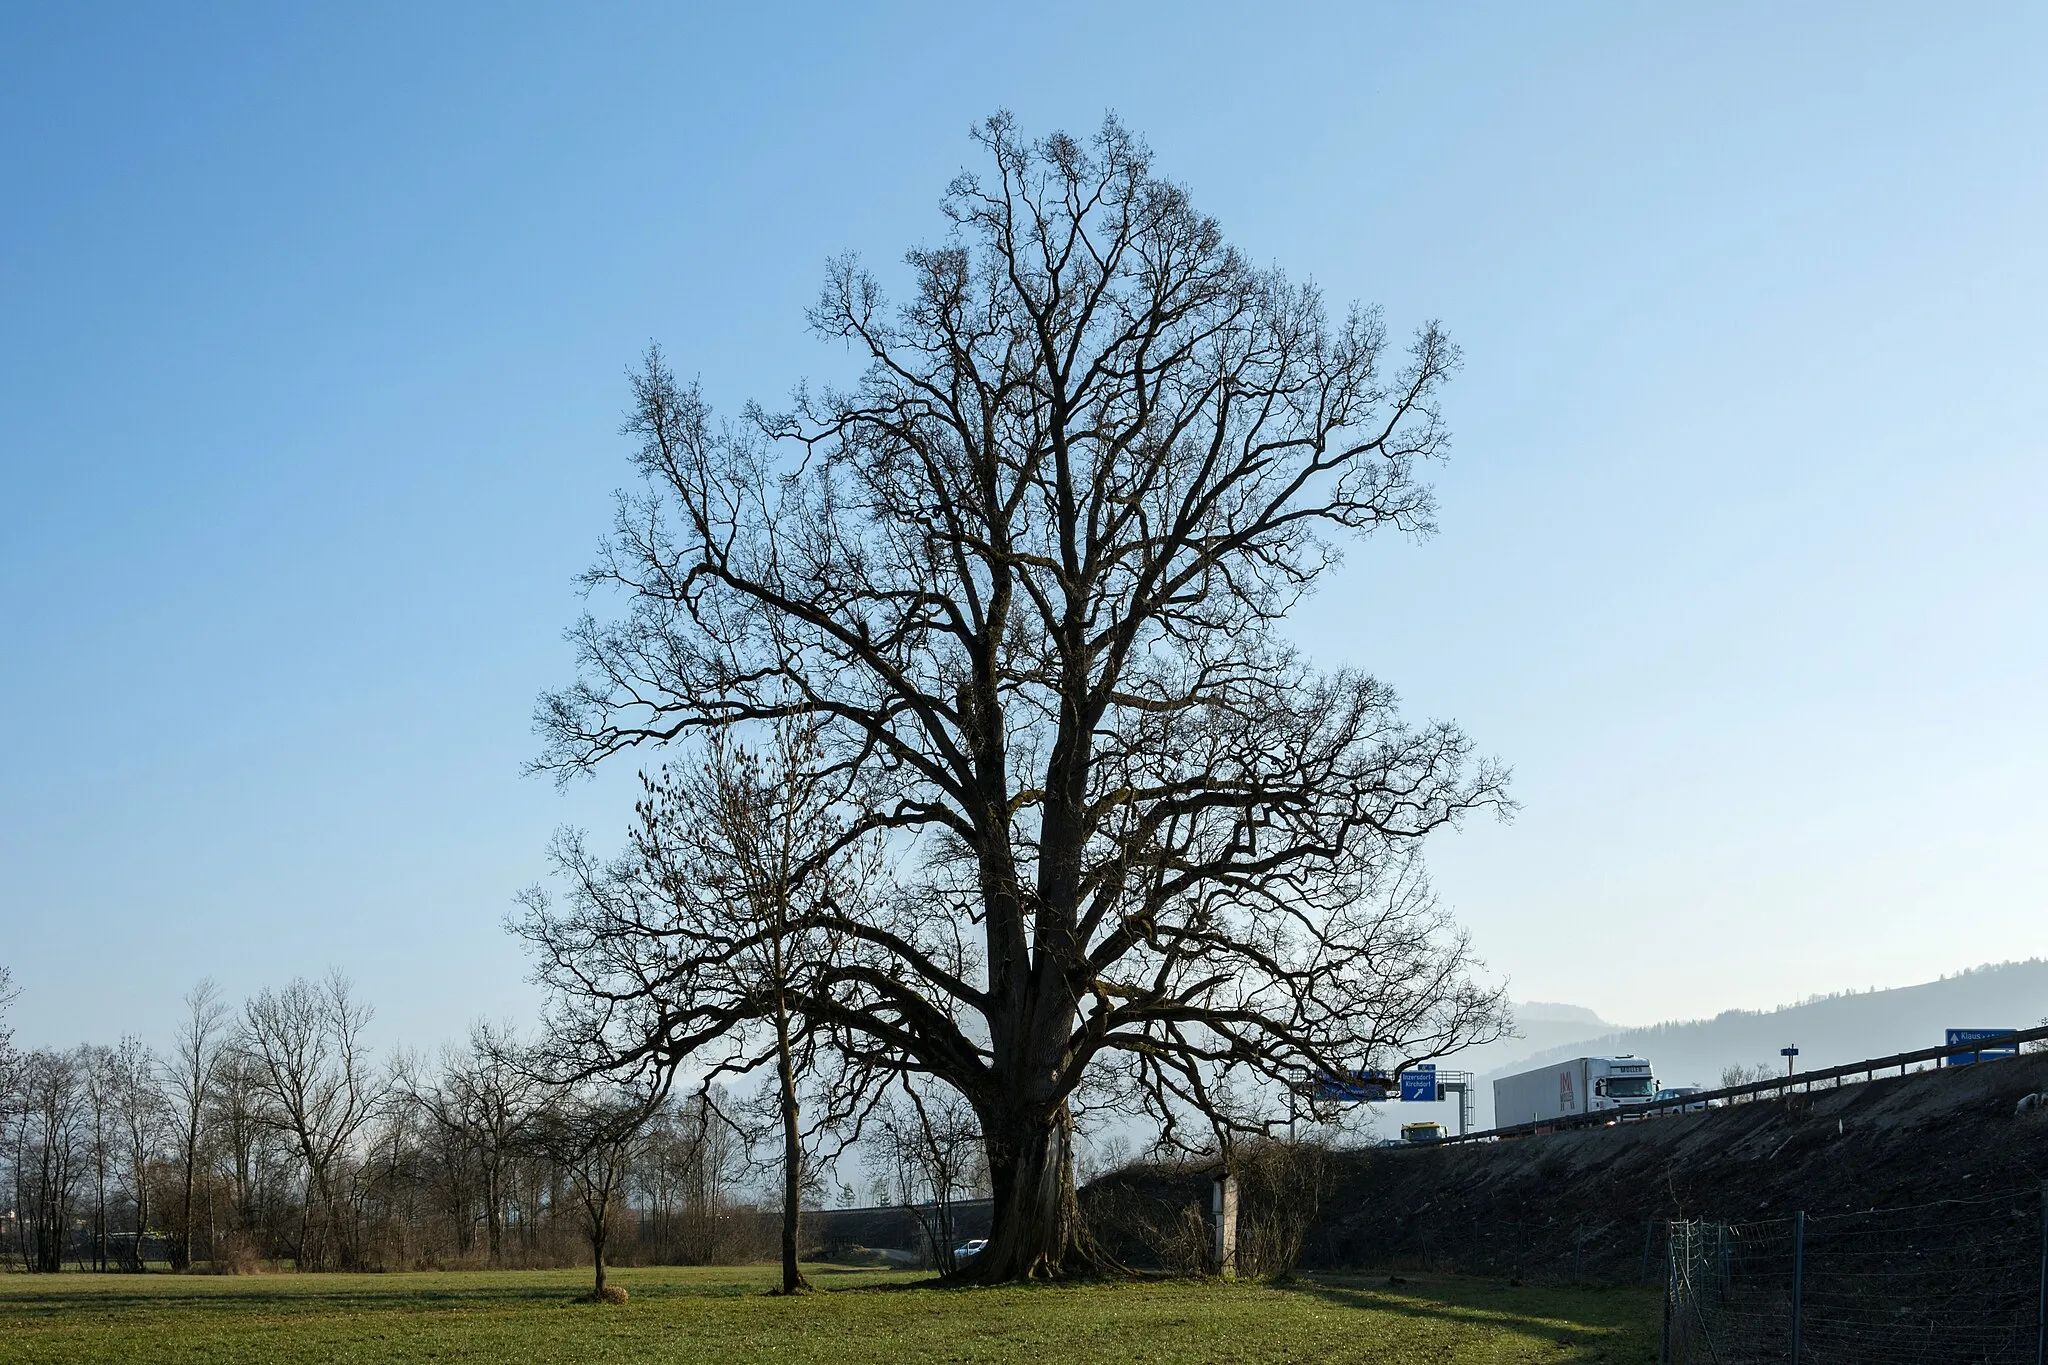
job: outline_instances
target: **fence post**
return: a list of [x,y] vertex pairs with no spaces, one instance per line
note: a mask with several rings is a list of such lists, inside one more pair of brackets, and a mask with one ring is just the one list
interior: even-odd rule
[[1671,1227],[1667,1220],[1667,1261],[1662,1302],[1663,1311],[1659,1359],[1660,1365],[1670,1365],[1673,1316],[1673,1302],[1677,1286],[1677,1278],[1675,1272],[1675,1236],[1671,1236]]
[[2048,1182],[2044,1182],[2042,1189],[2042,1248],[2040,1278],[2037,1302],[2037,1330],[2036,1365],[2048,1365]]
[[1798,1365],[1801,1358],[1801,1305],[1803,1294],[1803,1250],[1806,1216],[1804,1210],[1795,1213],[1793,1237],[1793,1254],[1790,1335],[1790,1365]]
[[1717,1296],[1719,1302],[1725,1306],[1729,1300],[1731,1289],[1731,1272],[1726,1221],[1717,1224],[1717,1239],[1715,1273]]

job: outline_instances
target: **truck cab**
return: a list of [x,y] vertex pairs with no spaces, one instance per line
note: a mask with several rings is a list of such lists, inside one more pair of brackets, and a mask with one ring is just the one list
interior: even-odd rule
[[1646,1103],[1655,1098],[1658,1089],[1648,1060],[1628,1055],[1586,1059],[1587,1110],[1618,1109]]

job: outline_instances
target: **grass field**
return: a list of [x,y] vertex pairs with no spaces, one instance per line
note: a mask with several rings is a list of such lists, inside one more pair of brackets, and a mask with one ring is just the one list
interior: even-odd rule
[[194,1365],[413,1362],[714,1362],[718,1365],[825,1362],[1134,1363],[1227,1362],[1488,1362],[1644,1362],[1655,1358],[1656,1297],[1649,1291],[1517,1288],[1447,1277],[1418,1276],[1401,1285],[1330,1280],[1279,1287],[1178,1281],[966,1290],[918,1288],[906,1276],[818,1267],[809,1272],[823,1292],[791,1301],[767,1296],[770,1268],[625,1268],[612,1274],[633,1296],[623,1307],[575,1301],[588,1287],[588,1271],[229,1277],[0,1276],[0,1362],[190,1362]]

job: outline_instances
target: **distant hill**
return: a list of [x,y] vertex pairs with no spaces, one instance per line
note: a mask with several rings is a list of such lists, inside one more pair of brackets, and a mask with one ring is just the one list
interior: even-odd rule
[[1523,1023],[1535,1023],[1577,1025],[1589,1025],[1602,1028],[1611,1027],[1592,1010],[1581,1006],[1548,1002],[1526,1002],[1512,1007],[1518,1020]]
[[1470,1071],[1480,1074],[1513,1069],[1520,1061],[1585,1039],[1618,1033],[1622,1027],[1599,1017],[1595,1012],[1585,1007],[1536,1002],[1510,1004],[1519,1036],[1462,1050],[1439,1061],[1444,1068]]
[[1443,1063],[1479,1071],[1477,1117],[1481,1127],[1491,1124],[1491,1078],[1574,1056],[1629,1053],[1650,1058],[1660,1084],[1715,1086],[1727,1065],[1782,1067],[1779,1048],[1796,1043],[1802,1070],[1837,1065],[1868,1057],[1938,1045],[1949,1027],[2031,1027],[2048,1018],[2048,959],[1984,966],[1936,981],[1897,989],[1832,994],[1767,1011],[1729,1010],[1712,1018],[1625,1029],[1603,1028],[1574,1020],[1592,1015],[1575,1007],[1523,1005],[1522,1040],[1467,1051]]

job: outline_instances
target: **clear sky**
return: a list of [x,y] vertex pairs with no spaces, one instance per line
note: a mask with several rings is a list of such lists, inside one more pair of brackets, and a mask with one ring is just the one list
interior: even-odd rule
[[376,1003],[381,1039],[432,1045],[478,1015],[526,1017],[534,998],[502,920],[558,823],[620,828],[629,773],[569,790],[519,776],[535,693],[568,678],[573,586],[627,477],[624,367],[653,338],[727,410],[847,363],[802,326],[827,255],[852,247],[885,266],[941,230],[935,206],[979,116],[1008,105],[1028,129],[1089,128],[1114,108],[1252,257],[1385,307],[1397,329],[1440,316],[1468,356],[1446,402],[1458,443],[1440,478],[1442,534],[1361,549],[1296,626],[1320,662],[1367,666],[1398,686],[1414,716],[1452,716],[1515,768],[1520,817],[1444,838],[1432,854],[1441,889],[1517,997],[1576,1002],[1626,1022],[1711,1013],[2048,952],[2048,78],[2048,10],[2038,6],[1198,6],[1006,6],[4,6],[0,23],[0,962],[15,967],[24,1042],[165,1034],[179,995],[208,973],[232,996],[337,965]]

